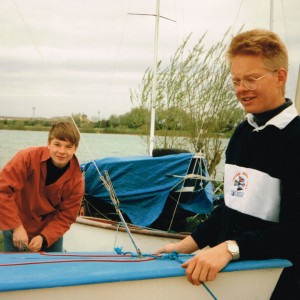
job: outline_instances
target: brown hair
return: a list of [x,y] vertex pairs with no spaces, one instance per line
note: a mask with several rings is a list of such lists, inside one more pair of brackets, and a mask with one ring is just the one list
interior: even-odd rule
[[54,123],[51,128],[48,135],[48,143],[49,143],[55,138],[60,140],[67,141],[71,142],[77,148],[79,143],[80,137],[80,135],[76,127],[73,123],[62,121],[60,122]]
[[230,64],[232,59],[233,58],[238,55],[246,55],[261,56],[266,66],[272,70],[277,70],[283,68],[288,72],[288,55],[286,47],[277,34],[271,31],[262,29],[255,29],[249,31],[243,32],[235,36],[232,40],[227,51],[227,58]]

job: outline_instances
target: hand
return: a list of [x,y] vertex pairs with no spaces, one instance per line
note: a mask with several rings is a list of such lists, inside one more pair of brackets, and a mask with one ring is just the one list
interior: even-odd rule
[[212,248],[205,249],[201,251],[196,255],[192,258],[186,262],[182,264],[182,268],[186,268],[186,274],[188,281],[194,285],[199,285],[203,282],[210,281],[214,280],[216,277],[218,272],[224,268],[232,259],[232,255],[228,252],[226,243],[222,243]]
[[170,243],[162,247],[155,251],[155,254],[170,253],[178,250],[176,250],[177,248],[177,243]]
[[194,240],[191,236],[187,236],[186,238],[177,243],[171,243],[166,245],[159,249],[155,251],[155,254],[168,253],[176,251],[176,252],[181,253],[191,253],[199,249],[198,246]]
[[28,247],[28,236],[26,231],[23,226],[24,225],[20,225],[19,227],[13,229],[13,234],[12,238],[14,246],[19,249],[23,249],[22,248],[21,244],[23,244]]
[[29,248],[32,252],[36,252],[40,251],[41,247],[42,249],[43,239],[41,235],[38,235],[31,239],[31,240],[28,246]]

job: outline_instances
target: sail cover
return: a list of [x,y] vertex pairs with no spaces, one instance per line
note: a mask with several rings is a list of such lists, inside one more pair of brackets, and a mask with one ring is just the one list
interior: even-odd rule
[[[111,179],[116,195],[120,202],[120,208],[130,219],[132,223],[141,226],[148,226],[158,218],[163,209],[170,192],[180,189],[184,186],[183,180],[179,176],[185,176],[192,167],[191,163],[194,161],[192,153],[183,153],[156,157],[146,156],[115,157],[100,159],[80,165],[85,176],[85,194],[94,198],[111,203],[108,191],[100,180],[95,164],[103,176],[106,169]],[[213,205],[213,199],[212,186],[210,182],[204,182],[204,188],[196,188],[189,200],[179,204],[184,209],[196,213],[207,213],[211,212]],[[205,161],[202,157],[200,168],[203,176],[208,176]]]

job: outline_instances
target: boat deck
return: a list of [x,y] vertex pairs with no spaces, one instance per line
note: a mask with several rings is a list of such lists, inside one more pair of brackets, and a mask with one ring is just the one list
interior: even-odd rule
[[[108,253],[75,253],[2,253],[0,256],[0,298],[5,295],[5,299],[14,299],[9,297],[10,292],[18,291],[22,292],[18,296],[25,295],[24,291],[28,290],[47,289],[52,291],[59,287],[92,286],[98,284],[102,285],[107,283],[111,283],[139,281],[139,282],[154,279],[162,279],[180,277],[184,278],[183,282],[186,284],[185,271],[180,264],[188,259],[193,255],[168,255],[158,258],[150,255],[146,255],[140,258],[136,256],[128,255],[120,255]],[[227,273],[239,271],[270,269],[281,269],[292,265],[288,260],[274,259],[273,260],[255,261],[233,262],[227,265],[221,273]],[[30,299],[35,299],[31,293]],[[193,287],[189,283],[187,286]]]

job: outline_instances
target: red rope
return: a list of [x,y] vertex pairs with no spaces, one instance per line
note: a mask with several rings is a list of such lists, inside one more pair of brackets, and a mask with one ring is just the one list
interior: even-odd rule
[[[150,261],[156,259],[153,257],[145,257],[128,259],[124,259],[125,256],[125,258],[132,257],[132,255],[107,255],[101,255],[73,254],[49,254],[44,252],[40,252],[42,253],[38,253],[42,256],[49,256],[56,257],[60,256],[73,257],[85,257],[88,259],[71,259],[65,260],[61,259],[57,260],[42,261],[26,262],[21,262],[5,264],[0,264],[1,267],[16,266],[28,265],[43,264],[61,263],[90,262],[141,262]],[[119,259],[107,259],[108,257],[117,258]],[[99,257],[99,259],[94,259],[95,257]]]
[[133,255],[129,253],[127,254],[85,254],[63,253],[60,254],[56,253],[43,252],[39,252],[40,255],[47,256],[55,256],[80,257],[134,257]]

